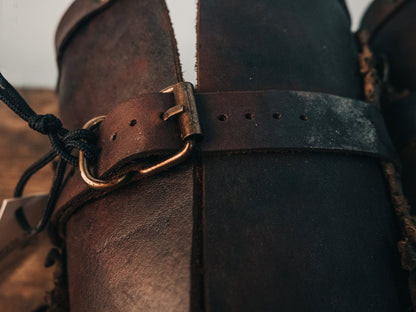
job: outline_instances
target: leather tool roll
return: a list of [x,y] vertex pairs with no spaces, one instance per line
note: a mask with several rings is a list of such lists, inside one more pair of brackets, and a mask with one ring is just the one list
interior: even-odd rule
[[[362,102],[363,92],[355,43],[343,1],[310,0],[236,1],[201,0],[199,4],[196,101],[204,137],[190,159],[166,171],[141,179],[133,179],[120,188],[106,192],[88,191],[76,171],[69,174],[52,224],[67,248],[70,307],[74,311],[402,311],[408,306],[408,290],[397,252],[398,227],[380,165],[380,158],[394,161],[394,151],[381,123],[375,108]],[[98,130],[102,152],[97,171],[101,174],[117,175],[118,170],[156,159],[176,149],[181,139],[175,120],[161,121],[160,114],[176,103],[170,94],[155,94],[182,79],[175,41],[165,3],[159,0],[123,0],[102,2],[77,0],[70,8],[58,29],[57,46],[60,72],[59,91],[61,114],[66,127],[80,127],[94,116],[109,115]],[[367,125],[371,131],[350,131]],[[368,146],[380,140],[386,143]],[[105,146],[119,146],[110,151]]]

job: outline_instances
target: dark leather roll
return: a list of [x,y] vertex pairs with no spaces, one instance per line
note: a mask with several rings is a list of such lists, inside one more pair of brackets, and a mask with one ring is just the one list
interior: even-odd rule
[[[406,279],[400,268],[396,245],[399,235],[387,187],[377,158],[348,153],[327,153],[320,150],[271,149],[222,151],[215,153],[195,152],[191,159],[169,170],[124,186],[108,194],[79,203],[66,224],[61,226],[67,250],[70,306],[73,311],[374,311],[402,311],[408,304]],[[357,100],[363,97],[356,47],[343,1],[309,0],[284,0],[238,1],[200,0],[198,19],[198,93],[209,92],[270,90],[320,92]],[[92,117],[108,113],[119,104],[159,90],[182,79],[174,38],[165,4],[158,0],[123,0],[103,2],[77,0],[66,15],[57,36],[60,71],[59,93],[62,117],[67,127],[79,127]],[[223,121],[235,111],[258,127],[263,126],[250,111],[240,114],[238,101],[228,101]],[[288,117],[275,112],[269,116],[277,120]],[[81,179],[68,177],[67,184],[77,183]],[[302,121],[308,122],[307,116],[301,114]]]
[[[71,218],[67,226],[67,239],[69,294],[71,311],[189,311],[191,287],[191,269],[194,190],[194,172],[192,163],[188,163],[158,176],[151,177],[87,205]],[[65,47],[60,46],[60,69],[59,96],[62,119],[68,127],[80,127],[92,117],[105,114],[118,104],[143,93],[156,92],[182,79],[175,43],[167,9],[163,1],[158,0],[140,1],[122,0],[103,3],[103,7],[96,7],[97,1],[75,1],[63,22],[70,23],[69,34],[63,35],[67,28],[64,23],[57,35],[58,45],[61,39]]]
[[[214,311],[402,311],[408,304],[406,283],[400,268],[396,246],[398,237],[395,219],[378,162],[362,157],[307,153],[273,153],[258,155],[246,155],[203,157],[201,167],[204,176],[202,234],[204,245],[202,253],[205,306]],[[198,48],[198,89],[204,91],[258,89],[270,88],[317,91],[356,98],[362,97],[362,80],[359,73],[356,48],[347,15],[340,4],[334,1],[213,1],[200,1],[199,7]]]

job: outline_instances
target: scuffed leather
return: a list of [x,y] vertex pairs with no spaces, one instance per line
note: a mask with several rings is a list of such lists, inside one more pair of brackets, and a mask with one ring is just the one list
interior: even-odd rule
[[78,28],[82,27],[83,24],[88,22],[88,20],[92,18],[101,11],[105,9],[109,6],[115,1],[112,0],[75,0],[71,5],[62,18],[57,29],[55,39],[55,44],[56,52],[57,56],[58,66],[60,66],[62,54],[65,49],[65,47],[69,42],[73,34],[77,32]]
[[[71,309],[75,311],[349,311],[399,311],[406,306],[406,282],[399,265],[397,250],[398,230],[378,160],[364,156],[268,150],[260,153],[249,151],[238,153],[196,154],[188,162],[155,176],[136,182],[96,200],[81,202],[76,213],[68,221],[66,231]],[[198,31],[198,92],[273,90],[311,91],[359,99],[363,97],[356,48],[343,2],[322,0],[284,0],[238,1],[201,0],[199,4]],[[117,105],[144,94],[153,93],[182,79],[172,31],[165,5],[161,0],[118,0],[77,29],[63,51],[61,60],[60,99],[63,119],[68,127],[78,127],[93,117],[107,113]],[[238,103],[230,101],[223,105],[228,112],[233,112]]]
[[[211,154],[231,154],[277,152],[322,152],[366,156],[389,161],[398,164],[396,153],[385,126],[383,117],[375,106],[367,103],[326,94],[309,92],[267,90],[269,91],[204,93],[195,95],[203,137],[198,143],[198,151],[204,155]],[[98,146],[101,150],[94,174],[104,180],[127,175],[126,179],[117,188],[147,177],[140,174],[140,169],[147,167],[171,156],[178,152],[184,144],[180,137],[177,120],[162,121],[160,114],[175,105],[172,95],[160,93],[150,93],[120,104],[108,114],[97,130],[99,138]],[[54,219],[60,228],[56,230],[64,236],[64,225],[74,211],[85,202],[105,196],[116,189],[94,190],[82,181],[79,171],[68,176],[57,206]],[[277,117],[275,112],[282,112]],[[302,115],[307,120],[301,120]]]
[[[399,311],[407,306],[407,287],[404,274],[401,270],[396,245],[398,234],[391,206],[378,162],[361,157],[308,153],[271,153],[263,155],[207,156],[201,161],[204,178],[203,235],[204,241],[203,258],[205,302],[206,309],[212,311]],[[359,74],[356,48],[349,23],[339,2],[322,0],[243,1],[231,0],[227,1],[212,0],[199,2],[198,48],[198,91],[282,89],[315,91],[362,99],[362,81]]]
[[[67,236],[69,293],[71,311],[189,311],[191,284],[191,258],[193,218],[193,168],[191,163],[172,171],[130,186],[84,206],[68,223]],[[118,104],[141,94],[157,92],[169,85],[181,80],[180,68],[167,9],[163,1],[157,0],[134,1],[120,0],[114,2],[108,10],[102,10],[76,31],[62,53],[59,89],[59,98],[62,119],[67,128],[81,127],[88,120],[98,115],[106,114]]]

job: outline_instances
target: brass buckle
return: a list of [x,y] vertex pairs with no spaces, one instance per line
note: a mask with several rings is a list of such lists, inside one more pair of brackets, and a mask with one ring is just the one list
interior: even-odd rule
[[[146,176],[160,172],[182,162],[189,156],[193,149],[197,138],[202,134],[200,126],[192,84],[188,82],[181,82],[165,88],[160,92],[165,93],[173,93],[174,98],[176,105],[170,108],[162,114],[162,119],[165,121],[177,115],[181,134],[184,145],[177,153],[167,159],[156,164],[139,170],[138,173],[142,176]],[[105,189],[114,187],[126,180],[127,175],[111,180],[102,180],[97,178],[92,175],[85,157],[81,150],[79,153],[79,164],[81,176],[85,183],[94,189]],[[83,126],[83,129],[92,129],[98,126],[105,118],[105,116],[100,116],[92,119]]]

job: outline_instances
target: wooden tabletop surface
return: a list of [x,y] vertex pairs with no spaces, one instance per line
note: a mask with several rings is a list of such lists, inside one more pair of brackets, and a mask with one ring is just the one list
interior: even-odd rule
[[[27,124],[16,115],[5,105],[0,100],[0,199],[12,197],[15,185],[25,169],[37,160],[50,149],[49,141],[47,137],[36,132],[29,128]],[[0,280],[0,311],[23,312],[32,311],[44,302],[46,292],[53,288],[53,268],[45,269],[43,264],[51,246],[43,233],[33,252],[7,274],[6,278]],[[38,114],[57,113],[57,100],[53,90],[30,89],[21,89],[19,91],[29,104]],[[35,175],[28,185],[25,194],[40,192],[48,192],[53,178],[52,165],[48,166]]]
[[[49,141],[47,137],[36,132],[28,127],[27,123],[21,119],[4,104],[0,102],[0,171],[0,199],[8,198],[12,197],[15,185],[25,169],[37,160],[50,149]],[[57,100],[54,90],[30,89],[21,89],[19,91],[33,109],[39,114],[44,114],[48,113],[57,114]],[[48,166],[35,175],[29,183],[25,192],[27,194],[38,192],[48,191],[52,182],[53,174],[51,166]]]

